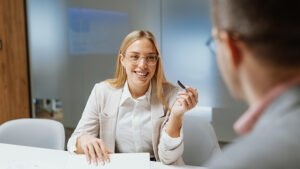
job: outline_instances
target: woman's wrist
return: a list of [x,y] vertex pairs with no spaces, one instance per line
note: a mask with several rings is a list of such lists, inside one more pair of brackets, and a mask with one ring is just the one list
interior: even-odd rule
[[182,121],[183,115],[180,115],[171,113],[166,129],[166,133],[171,137],[176,138],[176,137],[180,137],[180,132],[182,125]]
[[84,135],[80,135],[82,136],[78,136],[76,140],[76,144],[74,145],[76,145],[76,149],[75,153],[79,154],[83,154],[84,152],[83,148],[82,147],[82,142],[83,136],[86,136]]
[[170,117],[168,118],[173,119],[177,121],[182,121],[183,116],[184,114],[179,113],[175,113],[171,112],[170,115]]
[[74,152],[78,154],[80,153],[80,149],[81,149],[79,145],[80,145],[79,141],[80,143],[80,137],[82,136],[78,136],[76,140],[76,141],[75,145],[76,149]]

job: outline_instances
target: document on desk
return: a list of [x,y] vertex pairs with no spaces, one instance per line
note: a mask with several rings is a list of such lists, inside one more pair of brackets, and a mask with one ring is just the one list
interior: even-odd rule
[[149,153],[117,153],[115,154],[110,154],[110,162],[105,164],[104,166],[100,165],[100,162],[96,167],[93,163],[89,164],[87,163],[85,155],[76,155],[70,154],[67,163],[65,167],[65,169],[128,169],[126,168],[133,169],[150,169],[150,157]]
[[0,143],[0,169],[64,169],[65,164],[68,159],[69,152],[57,150],[48,149],[33,147],[16,145],[6,144]]

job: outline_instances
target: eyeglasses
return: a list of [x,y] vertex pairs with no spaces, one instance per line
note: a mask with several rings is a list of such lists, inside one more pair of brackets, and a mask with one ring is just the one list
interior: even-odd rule
[[217,47],[215,39],[211,36],[210,36],[208,40],[207,40],[205,44],[209,49],[212,55],[215,56],[216,56],[216,51]]
[[[212,55],[215,56],[216,56],[217,44],[215,38],[220,39],[222,38],[219,35],[219,30],[218,32],[215,28],[212,33],[213,33],[213,35],[209,37],[205,44],[206,44],[206,45],[209,49]],[[234,32],[226,31],[225,32],[229,33],[231,39],[237,41],[237,40],[241,40],[241,39],[245,40],[246,38],[244,38],[238,33]],[[246,39],[251,40],[250,38],[249,38]]]
[[141,55],[133,53],[131,54],[123,55],[122,53],[122,55],[126,57],[126,59],[127,57],[130,63],[131,61],[131,64],[136,65],[138,65],[140,61],[143,58],[146,60],[146,64],[151,66],[156,65],[158,58],[158,56],[157,55],[153,55],[143,56],[145,57],[139,56]]

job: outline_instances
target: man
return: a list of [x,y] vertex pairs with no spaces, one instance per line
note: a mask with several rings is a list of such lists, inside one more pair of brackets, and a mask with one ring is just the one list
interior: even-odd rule
[[208,164],[209,169],[221,168],[240,169],[281,168],[300,168],[300,19],[300,1],[266,0],[212,0],[213,22],[214,22],[213,35],[217,43],[217,56],[218,64],[224,80],[229,88],[232,95],[237,99],[246,101],[250,106],[248,111],[243,114],[234,126],[235,130],[241,137],[229,146],[225,148],[223,152],[211,160]]

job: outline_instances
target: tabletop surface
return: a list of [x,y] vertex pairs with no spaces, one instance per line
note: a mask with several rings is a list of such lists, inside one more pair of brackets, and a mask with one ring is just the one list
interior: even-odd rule
[[[0,159],[1,169],[54,169],[52,168],[59,169],[64,169],[67,161],[70,156],[70,153],[66,151],[48,149],[33,147],[4,144],[0,143]],[[193,166],[180,166],[164,165],[159,162],[150,162],[150,169],[205,169],[205,167]]]
[[150,165],[150,169],[209,169],[205,167],[193,166],[186,165],[182,166],[176,166],[168,165],[164,165],[160,162],[152,162],[151,160]]

